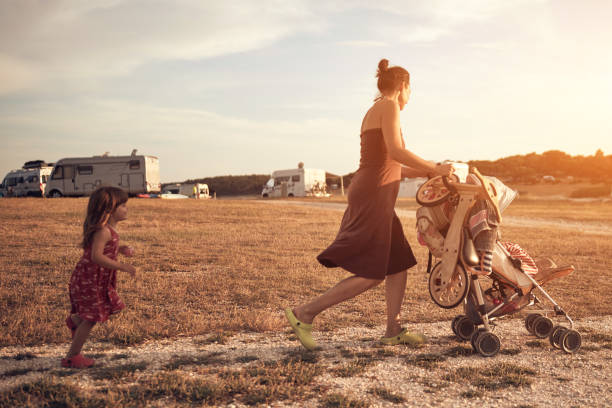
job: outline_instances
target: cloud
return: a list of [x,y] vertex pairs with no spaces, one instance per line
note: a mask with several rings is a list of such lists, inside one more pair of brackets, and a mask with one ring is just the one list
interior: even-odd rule
[[388,47],[389,45],[388,43],[380,41],[357,40],[351,40],[347,41],[341,41],[336,43],[337,45],[344,46],[360,48],[363,47]]
[[3,78],[0,82],[0,95],[13,93],[27,88],[33,84],[37,84],[40,75],[36,69],[25,61],[4,54],[0,54],[0,78]]
[[[32,157],[41,157],[51,161],[64,157],[90,156],[108,151],[112,154],[128,154],[135,147],[143,154],[159,156],[163,161],[163,179],[170,180],[229,173],[240,174],[266,171],[293,165],[298,162],[326,164],[334,169],[352,169],[358,156],[358,123],[335,118],[313,117],[292,121],[283,119],[262,121],[218,114],[202,110],[167,108],[115,100],[80,100],[77,106],[54,103],[40,103],[27,112],[8,112],[1,117],[0,139],[6,139],[5,148],[0,154],[0,163],[7,168],[17,167]],[[338,159],[337,151],[353,153]],[[11,134],[19,134],[22,138],[13,138]]]
[[459,30],[465,25],[486,22],[527,5],[532,6],[536,3],[546,3],[550,0],[465,0],[459,3],[453,0],[408,1],[396,0],[381,0],[373,3],[364,1],[359,6],[383,11],[402,19],[402,23],[394,23],[379,29],[383,38],[395,38],[404,43],[418,44],[423,43],[430,43],[451,35]]
[[15,71],[39,71],[52,78],[65,78],[72,79],[123,74],[148,61],[175,59],[194,60],[247,51],[266,46],[292,34],[321,30],[321,24],[300,0],[289,2],[275,0],[218,2],[191,0],[167,2],[139,0],[119,0],[96,2],[73,0],[41,1],[33,0],[3,0],[0,5],[0,52],[15,60],[28,61],[13,67]]

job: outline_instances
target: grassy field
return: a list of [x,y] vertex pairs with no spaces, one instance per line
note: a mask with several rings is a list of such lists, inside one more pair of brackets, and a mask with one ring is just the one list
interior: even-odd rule
[[[314,380],[330,369],[317,362],[318,354],[297,354],[269,362],[246,354],[234,358],[244,368],[228,367],[227,356],[206,352],[172,357],[162,369],[145,374],[148,363],[131,359],[138,348],[123,352],[125,346],[145,346],[148,340],[162,340],[171,344],[185,338],[199,338],[202,344],[223,343],[235,333],[264,332],[286,335],[287,329],[280,310],[317,295],[348,274],[338,269],[327,269],[319,265],[314,257],[334,239],[342,215],[341,211],[292,205],[277,205],[245,200],[133,200],[128,201],[129,219],[118,226],[122,241],[135,247],[138,255],[133,260],[139,271],[137,280],[119,273],[118,290],[128,307],[119,315],[93,330],[96,356],[110,361],[90,372],[91,380],[76,371],[44,368],[54,375],[0,393],[0,405],[116,406],[189,405],[193,403],[217,405],[236,401],[252,405],[320,396],[319,406],[368,406],[365,402],[318,388]],[[72,269],[83,251],[77,247],[87,199],[31,199],[0,199],[0,328],[0,347],[58,344],[62,351],[69,335],[63,323],[69,308],[68,283]],[[574,318],[612,315],[612,305],[605,300],[612,287],[610,278],[612,243],[610,236],[555,229],[503,227],[504,239],[520,243],[531,254],[552,256],[559,264],[572,263],[578,268],[574,274],[546,285],[548,290]],[[470,355],[471,349],[444,345],[441,354],[415,354],[407,349],[390,350],[367,347],[359,353],[339,348],[339,358],[346,363],[331,370],[336,377],[358,377],[382,358],[404,357],[408,363],[450,374],[443,384],[453,384],[453,372],[464,378],[464,370],[480,371],[470,366],[451,370],[437,365],[451,354]],[[426,250],[415,241],[414,218],[403,217],[404,229],[420,263],[410,271],[403,316],[405,324],[449,321],[459,311],[436,308],[427,293]],[[508,214],[608,225],[612,231],[612,202],[592,202],[519,200],[509,208]],[[384,323],[385,304],[382,286],[324,312],[316,321],[317,329],[324,331],[353,327],[377,327]],[[492,361],[486,366],[511,387],[529,386],[532,373],[522,366]],[[389,388],[370,388],[368,396],[392,402],[402,402],[403,397]],[[475,373],[472,388],[462,398],[479,398],[488,393]],[[591,352],[610,346],[611,334],[597,332],[588,335],[604,345],[590,344]],[[37,371],[31,368],[1,373],[0,379],[11,379]],[[11,360],[38,359],[34,354],[22,353],[3,357]],[[397,206],[414,210],[417,206],[413,199],[401,199]],[[521,352],[510,347],[505,353]]]
[[[119,292],[128,306],[121,315],[94,331],[94,337],[118,344],[135,344],[145,340],[223,331],[249,330],[254,331],[280,330],[285,328],[280,309],[317,295],[348,274],[339,269],[327,269],[316,263],[315,256],[334,239],[342,212],[296,206],[272,206],[251,201],[135,200],[129,202],[129,219],[120,225],[121,240],[135,247],[138,255],[132,260],[139,270],[139,279],[133,280],[126,274],[119,274]],[[62,324],[69,307],[67,287],[71,272],[82,251],[77,247],[87,199],[0,199],[0,264],[0,308],[10,312],[0,315],[0,346],[62,342],[66,340],[66,330]],[[611,313],[612,306],[603,300],[612,288],[610,281],[612,242],[609,236],[583,234],[579,231],[563,232],[540,228],[503,228],[504,238],[521,244],[530,254],[551,256],[560,264],[571,263],[577,267],[576,274],[548,285],[552,294],[562,294],[565,307],[577,317]],[[415,241],[414,219],[406,218],[402,223],[420,264],[410,271],[404,311],[404,320],[417,322],[450,319],[454,312],[433,307],[426,286],[426,251]],[[384,300],[382,286],[330,310],[318,318],[318,327],[324,330],[341,326],[382,324],[384,314]],[[612,224],[612,203],[559,203],[552,212],[549,203],[518,202],[512,215],[537,214]]]

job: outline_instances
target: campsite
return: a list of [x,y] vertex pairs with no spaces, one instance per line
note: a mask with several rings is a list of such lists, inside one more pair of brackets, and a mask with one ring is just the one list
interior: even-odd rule
[[[449,324],[456,311],[437,308],[428,296],[426,278],[427,252],[414,239],[414,217],[399,215],[420,265],[410,270],[403,314],[407,324],[423,328],[433,341],[426,348],[380,347],[375,342],[384,305],[381,287],[326,312],[317,322],[322,350],[304,353],[283,320],[282,307],[320,292],[346,274],[338,269],[327,270],[316,263],[314,257],[332,239],[342,214],[333,204],[343,204],[341,199],[261,200],[161,200],[131,199],[122,237],[137,250],[138,280],[120,273],[118,286],[129,307],[109,324],[97,327],[85,351],[103,363],[100,367],[83,371],[60,369],[56,360],[67,346],[70,335],[61,323],[67,307],[66,283],[79,253],[78,239],[86,198],[42,199],[38,198],[0,199],[2,237],[12,236],[0,249],[2,266],[0,302],[2,311],[0,344],[0,405],[38,406],[42,400],[82,406],[155,405],[169,406],[247,404],[326,406],[383,406],[420,396],[424,406],[477,406],[503,401],[506,406],[544,406],[571,398],[578,406],[588,405],[594,394],[610,396],[611,305],[605,301],[610,290],[612,202],[604,200],[582,201],[535,197],[537,187],[507,209],[507,218],[532,220],[532,225],[504,226],[504,238],[519,242],[531,253],[552,255],[558,262],[575,264],[576,273],[550,284],[550,292],[566,305],[584,336],[583,348],[570,356],[527,334],[521,314],[504,319],[498,331],[512,333],[495,359],[483,359],[452,335]],[[397,209],[410,212],[418,206],[413,199],[399,199]],[[375,375],[395,368],[402,385]],[[318,206],[328,200],[329,208]]]
[[612,130],[612,24],[612,1],[528,0],[423,1],[183,0],[0,0],[0,408],[191,408],[195,407],[336,408],[479,408],[612,407]]

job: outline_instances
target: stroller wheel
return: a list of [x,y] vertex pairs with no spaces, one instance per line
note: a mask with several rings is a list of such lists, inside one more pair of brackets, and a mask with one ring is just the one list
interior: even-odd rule
[[500,341],[498,337],[494,333],[490,332],[483,332],[476,338],[475,345],[476,349],[482,356],[486,357],[490,357],[495,355],[499,352],[500,348]]
[[549,339],[550,343],[554,348],[559,349],[561,348],[561,337],[566,330],[567,332],[567,328],[564,327],[559,325],[555,325],[557,326],[554,326],[549,336]]
[[537,318],[541,316],[541,314],[537,313],[531,313],[533,314],[529,314],[525,319],[525,326],[529,333],[533,334],[534,333],[533,328],[533,323],[535,320]]
[[445,201],[451,193],[446,186],[445,186],[441,176],[437,176],[430,179],[419,188],[416,194],[416,201],[421,205],[427,207],[435,206]]
[[476,345],[476,342],[479,336],[487,331],[486,330],[485,328],[479,328],[478,330],[473,333],[470,339],[470,343],[471,343],[473,349],[478,352]]
[[533,333],[536,337],[540,338],[544,338],[548,337],[551,333],[553,329],[553,324],[552,320],[544,316],[539,316],[534,320],[532,325],[533,329]]
[[451,327],[454,334],[458,336],[456,325],[459,319],[460,319],[464,316],[463,315],[459,315],[454,318],[453,319],[451,323]]
[[442,281],[441,267],[442,263],[440,262],[433,267],[429,277],[429,290],[432,300],[439,306],[443,308],[450,309],[456,307],[464,300],[468,293],[469,287],[469,279],[466,270],[459,264],[457,264],[453,273],[450,278],[450,282]]
[[561,336],[560,343],[561,341],[561,348],[567,353],[573,353],[577,351],[581,346],[581,335],[578,331],[574,330],[566,330]]
[[476,326],[467,316],[461,315],[457,320],[455,324],[455,334],[463,340],[470,340],[472,336],[476,330]]

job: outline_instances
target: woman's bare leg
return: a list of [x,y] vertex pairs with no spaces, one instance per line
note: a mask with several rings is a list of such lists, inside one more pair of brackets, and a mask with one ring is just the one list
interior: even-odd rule
[[387,276],[385,284],[385,293],[387,309],[387,325],[385,335],[384,337],[391,337],[397,335],[401,330],[400,313],[406,288],[407,278],[407,270]]
[[294,308],[293,312],[298,319],[305,323],[310,324],[317,315],[328,308],[345,300],[352,298],[381,283],[383,280],[365,278],[357,276],[352,276],[341,281],[321,295],[308,303]]
[[66,357],[66,358],[70,358],[80,353],[84,343],[88,337],[92,329],[96,322],[92,322],[82,319],[81,318],[81,322],[76,330],[71,346]]

